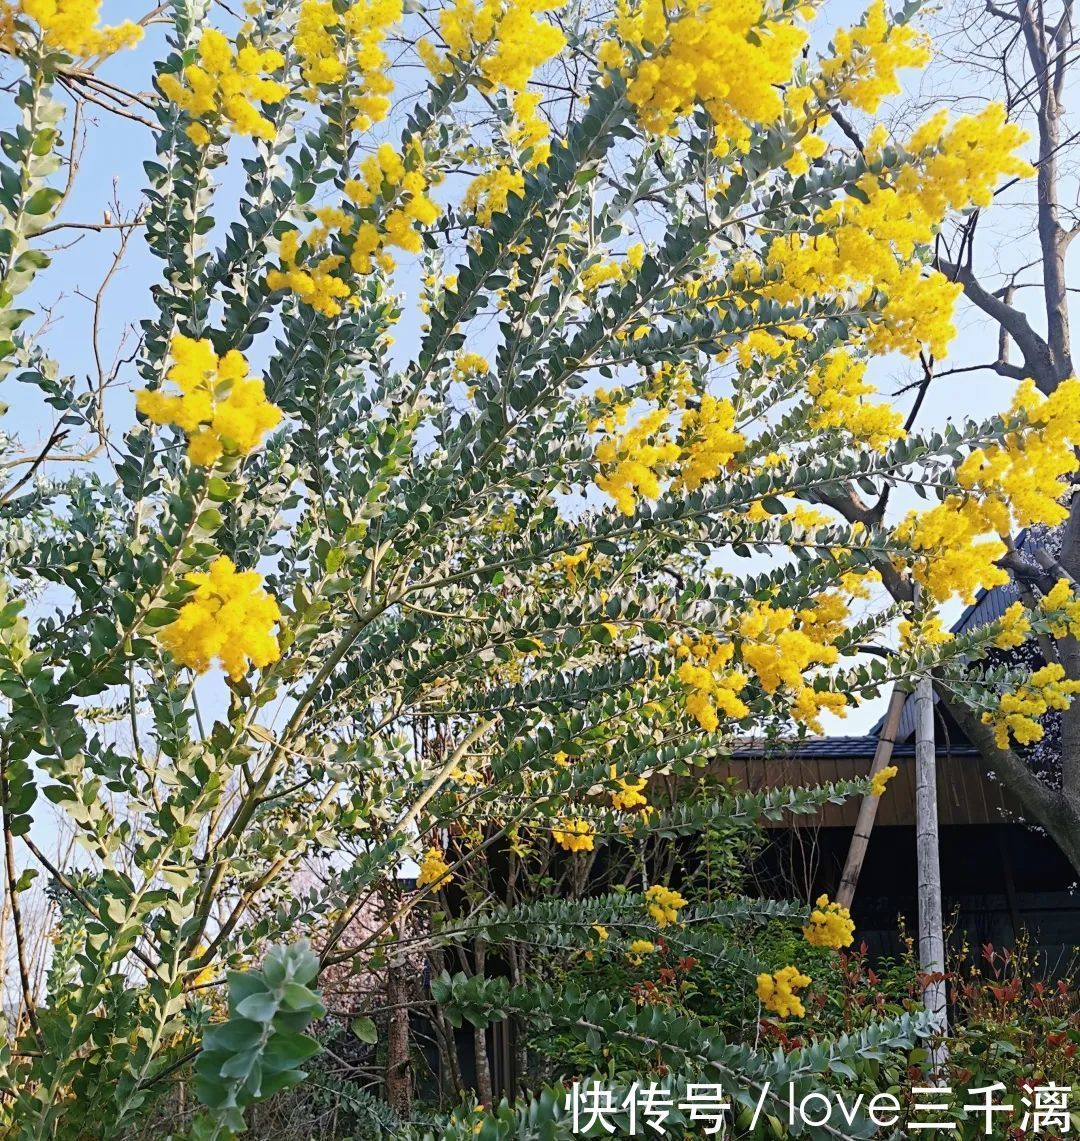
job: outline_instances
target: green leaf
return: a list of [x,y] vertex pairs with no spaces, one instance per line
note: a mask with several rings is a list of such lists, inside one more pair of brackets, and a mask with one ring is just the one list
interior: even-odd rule
[[43,215],[49,213],[63,196],[63,192],[57,188],[49,187],[42,187],[33,193],[26,202],[24,208],[25,212],[32,215]]
[[159,607],[149,610],[143,620],[143,624],[152,628],[157,628],[169,625],[177,619],[179,611],[170,607]]
[[358,1016],[351,1021],[350,1028],[355,1037],[368,1044],[375,1044],[378,1039],[377,1027],[371,1018],[364,1016]]
[[243,1018],[265,1023],[271,1021],[278,1010],[279,1006],[278,999],[272,994],[268,992],[252,994],[241,1001],[236,1008],[237,1013]]

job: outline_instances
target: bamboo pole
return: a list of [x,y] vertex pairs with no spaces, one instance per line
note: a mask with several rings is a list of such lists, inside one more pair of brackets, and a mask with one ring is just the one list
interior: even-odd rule
[[[840,905],[850,909],[876,817],[880,797],[868,794],[862,800],[836,899]],[[908,693],[898,682],[893,689],[875,752],[870,771],[871,778],[890,764],[901,716]]]
[[[944,976],[945,963],[938,824],[933,685],[931,674],[927,673],[917,681],[915,693],[916,720],[916,840],[918,891],[918,922],[920,969],[929,977],[923,993],[924,1006],[929,1014],[933,1034],[947,1035],[948,1025]],[[931,1050],[931,1072],[939,1072],[945,1060],[944,1046]]]

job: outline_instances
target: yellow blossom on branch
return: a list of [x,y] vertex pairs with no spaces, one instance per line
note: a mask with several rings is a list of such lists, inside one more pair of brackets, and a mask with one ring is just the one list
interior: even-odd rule
[[838,80],[836,98],[870,114],[876,112],[881,101],[886,96],[899,93],[901,88],[895,72],[907,68],[923,68],[930,59],[929,39],[907,24],[889,22],[884,0],[874,0],[859,26],[852,29],[840,29],[835,35],[833,43],[834,54],[821,62],[821,73],[825,78]]
[[1080,680],[1066,679],[1064,666],[1055,662],[1038,669],[1013,692],[1001,694],[996,709],[982,713],[982,722],[993,727],[995,742],[1000,749],[1008,749],[1011,737],[1018,745],[1030,745],[1042,739],[1045,733],[1039,719],[1051,710],[1063,711],[1068,709],[1074,696],[1080,692]]
[[140,26],[130,21],[110,26],[101,25],[101,0],[0,0],[0,32],[7,32],[0,39],[0,44],[6,44],[18,52],[18,46],[13,37],[14,19],[20,15],[30,18],[38,25],[43,43],[47,48],[60,51],[79,59],[106,56],[135,45],[141,40],[143,32]]
[[1000,629],[993,642],[994,646],[1001,649],[1015,648],[1023,644],[1031,633],[1031,624],[1027,616],[1026,608],[1022,602],[1017,601],[1009,606],[998,621]]
[[886,790],[888,783],[898,774],[898,767],[894,765],[890,765],[882,768],[872,776],[870,784],[870,796],[881,797]]
[[[464,60],[479,59],[479,71],[490,84],[504,86],[516,91],[524,90],[536,68],[559,53],[567,42],[561,30],[549,22],[538,18],[539,14],[560,5],[549,0],[484,0],[479,5],[467,0],[456,0],[440,12],[439,27],[450,54]],[[440,66],[439,58],[428,51],[428,66],[434,69]]]
[[595,478],[597,486],[611,496],[623,515],[633,515],[638,498],[657,499],[661,493],[661,479],[681,455],[681,448],[666,435],[667,409],[660,408],[645,414],[618,439],[606,438],[596,447],[595,458],[608,470]]
[[586,852],[594,850],[595,828],[587,821],[580,818],[564,818],[551,831],[556,843],[565,850],[573,852]]
[[309,96],[314,100],[321,99],[324,88],[331,88],[334,97],[340,96],[340,88],[347,83],[348,106],[353,113],[353,127],[363,131],[384,119],[389,111],[393,84],[388,74],[390,60],[382,45],[388,29],[402,19],[403,11],[402,0],[354,0],[340,13],[331,0],[303,0],[293,41]]
[[853,943],[854,927],[849,910],[823,894],[816,901],[807,926],[803,927],[803,935],[811,945],[836,949],[849,946]]
[[[745,436],[734,430],[735,410],[730,400],[702,393],[696,407],[689,406],[682,412],[677,439],[672,439],[669,430],[669,410],[662,406],[645,413],[619,436],[615,429],[626,420],[627,404],[613,403],[603,421],[604,436],[593,453],[604,469],[596,478],[596,485],[613,498],[623,515],[633,514],[638,499],[657,499],[664,490],[664,481],[669,479],[672,490],[695,490],[707,481],[715,479],[725,471],[745,445]],[[620,267],[613,267],[615,273],[622,274]],[[681,400],[685,394],[675,391]]]
[[646,890],[645,897],[647,911],[659,927],[664,927],[678,921],[678,910],[687,905],[686,899],[677,891],[658,885],[654,885]]
[[806,386],[814,402],[809,424],[813,429],[841,431],[877,450],[884,450],[889,443],[903,435],[903,418],[898,410],[885,403],[867,401],[862,398],[876,392],[876,388],[865,381],[866,361],[857,360],[846,350],[835,350],[807,374]]
[[213,464],[224,455],[234,456],[247,454],[257,447],[265,434],[281,421],[281,409],[267,401],[262,380],[248,375],[247,361],[237,350],[231,350],[218,358],[208,340],[196,340],[177,334],[170,343],[170,353],[174,362],[166,374],[166,379],[180,391],[172,395],[162,389],[140,390],[135,394],[137,410],[156,424],[172,424],[182,429],[188,436],[188,456],[193,463],[206,466]]
[[1066,479],[1080,468],[1074,446],[1080,442],[1080,382],[1074,378],[1061,383],[1047,399],[1040,396],[1029,381],[1020,385],[1009,414],[1024,420],[1023,426],[1008,435],[1003,442],[974,449],[957,470],[957,480],[963,492],[950,495],[939,505],[922,512],[911,512],[895,531],[898,538],[920,553],[914,568],[915,577],[937,601],[947,600],[954,592],[970,603],[977,589],[1006,584],[1010,576],[998,563],[1008,550],[1004,540],[1014,529],[1038,523],[1057,526],[1068,514],[1063,501],[1070,490]]
[[443,851],[438,847],[432,846],[427,849],[421,862],[417,882],[417,887],[442,884],[450,877],[450,867],[445,858]]
[[818,213],[816,232],[783,234],[772,241],[765,256],[763,292],[783,303],[802,302],[809,296],[847,296],[863,302],[880,293],[885,303],[868,325],[867,345],[875,353],[899,351],[915,358],[925,346],[937,357],[944,356],[955,331],[951,315],[962,287],[936,270],[923,268],[918,251],[931,243],[948,211],[985,202],[988,190],[1003,176],[1027,174],[1031,167],[1014,153],[1026,137],[1015,124],[1006,123],[1003,109],[992,104],[976,115],[963,118],[929,138],[917,132],[913,137],[917,150],[892,179],[867,172],[849,195]]
[[[1071,582],[1067,579],[1062,577],[1040,601],[1039,608],[1044,614],[1051,614],[1062,619],[1053,623],[1050,628],[1053,635],[1060,638],[1070,634],[1074,637],[1080,637],[1080,600],[1073,592]],[[1003,617],[1003,622],[1008,618],[1012,608]]]
[[232,681],[240,680],[251,666],[262,668],[278,660],[280,647],[273,629],[281,616],[276,600],[264,589],[262,576],[254,570],[238,571],[228,556],[218,556],[206,572],[190,572],[184,580],[196,588],[173,622],[160,631],[159,640],[179,664],[202,674],[217,660]]
[[803,1016],[806,1010],[796,991],[810,985],[812,979],[793,966],[787,966],[773,973],[762,973],[757,976],[757,995],[764,1007],[782,1018]]
[[248,43],[236,48],[222,32],[211,27],[202,32],[197,51],[199,61],[185,67],[181,76],[166,72],[157,77],[158,86],[164,95],[189,115],[193,121],[187,130],[188,137],[199,146],[210,144],[216,134],[227,128],[234,133],[270,140],[276,137],[276,127],[258,108],[257,103],[278,104],[285,98],[289,89],[281,82],[267,77],[284,66],[284,57],[276,50],[261,51]]
[[[708,112],[718,129],[717,152],[747,147],[752,125],[774,122],[784,111],[779,85],[790,81],[793,66],[808,37],[796,14],[777,14],[761,0],[690,0],[671,6],[660,0],[620,0],[614,28],[617,37],[601,45],[599,55],[604,66],[621,69],[628,80],[627,94],[644,129],[661,135],[672,131],[679,120],[701,105]],[[643,55],[640,61],[630,61],[630,51]]]
[[798,619],[790,608],[777,608],[768,603],[752,599],[739,624],[743,662],[753,670],[766,693],[773,693],[782,684],[798,689],[802,686],[804,672],[813,664],[832,665],[839,654],[829,635],[834,632],[816,630],[811,613],[806,615],[810,620]]
[[629,779],[616,777],[616,768],[611,766],[611,776],[618,784],[618,790],[611,793],[612,808],[622,811],[629,811],[637,808],[648,807],[648,798],[643,794],[647,786],[646,778]]
[[357,300],[355,275],[368,276],[378,267],[390,274],[396,267],[389,249],[395,247],[416,255],[423,247],[422,229],[436,222],[442,210],[428,195],[429,184],[422,144],[415,137],[402,152],[385,142],[361,161],[356,175],[344,182],[345,200],[341,206],[320,208],[314,212],[318,223],[305,236],[297,229],[286,231],[279,240],[279,265],[266,274],[267,289],[291,291],[305,304],[328,317],[336,317]]
[[686,712],[705,730],[711,732],[718,728],[720,714],[734,720],[740,720],[749,715],[750,709],[738,696],[749,682],[746,673],[726,668],[735,653],[732,642],[718,642],[708,635],[696,641],[683,642],[676,653],[685,652],[686,658],[679,667],[677,673],[678,680],[689,690],[686,699]]
[[945,644],[953,640],[954,635],[942,626],[942,620],[939,614],[925,614],[915,623],[905,619],[897,623],[901,646],[906,649],[919,646],[929,646]]
[[688,408],[681,420],[678,444],[680,448],[679,469],[673,486],[693,491],[709,480],[717,478],[745,446],[745,437],[734,429],[736,411],[730,400],[705,394],[700,397],[698,408]]

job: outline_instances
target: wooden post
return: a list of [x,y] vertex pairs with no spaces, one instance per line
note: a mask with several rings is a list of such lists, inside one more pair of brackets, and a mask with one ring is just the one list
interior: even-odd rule
[[[880,796],[867,795],[863,797],[836,898],[840,906],[851,908],[854,895],[876,816]],[[894,686],[875,751],[870,773],[871,778],[890,764],[901,715],[909,693],[898,684]]]
[[[927,975],[944,974],[945,962],[939,850],[933,687],[932,677],[928,673],[918,679],[915,694],[916,718],[916,840],[918,887],[918,923],[920,968]],[[948,1029],[945,982],[942,978],[928,982],[924,990],[924,1006],[929,1013],[933,1032],[944,1036]],[[931,1051],[931,1070],[937,1074],[945,1059],[944,1047]]]

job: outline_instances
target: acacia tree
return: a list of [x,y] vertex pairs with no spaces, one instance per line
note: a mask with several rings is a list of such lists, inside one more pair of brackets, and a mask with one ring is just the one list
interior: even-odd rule
[[[494,0],[406,14],[396,0],[278,0],[216,27],[201,0],[177,0],[149,18],[169,43],[138,101],[155,145],[131,240],[160,265],[132,359],[117,372],[136,390],[134,424],[107,406],[109,382],[82,391],[28,322],[49,275],[45,231],[64,221],[64,93],[100,100],[129,98],[96,73],[96,61],[139,41],[139,25],[101,26],[95,0],[5,0],[2,31],[20,123],[2,138],[0,273],[6,375],[57,417],[41,448],[8,447],[0,647],[2,801],[9,897],[14,903],[38,870],[65,902],[46,996],[32,986],[13,909],[20,1010],[4,1051],[5,1124],[21,1137],[122,1136],[197,1052],[212,1011],[204,989],[281,940],[310,936],[324,967],[396,957],[408,917],[499,843],[558,845],[572,861],[598,848],[814,808],[868,790],[868,782],[649,807],[643,778],[708,762],[736,733],[806,727],[930,666],[1005,739],[1028,730],[1031,702],[1067,703],[1076,683],[973,666],[987,649],[1080,622],[1072,594],[944,644],[931,615],[874,602],[879,567],[945,594],[994,580],[1000,530],[1058,517],[1080,430],[1076,383],[1022,396],[999,416],[918,435],[865,382],[872,355],[945,351],[958,287],[932,266],[931,241],[950,212],[986,203],[999,178],[1025,175],[1020,136],[998,107],[843,154],[845,107],[872,111],[928,49],[908,18],[877,5],[812,62],[803,51],[815,5],[790,0],[666,8],[655,0],[592,12]],[[525,990],[480,977],[439,979],[432,991],[451,1016],[481,1025],[506,1013],[566,1033],[641,1042],[683,1082],[704,1076],[740,1092],[871,1070],[885,1051],[912,1041],[906,1019],[775,1058],[615,996]],[[207,1033],[199,1066],[200,1137],[239,1129],[244,1104],[293,1080],[310,1047],[299,1031],[318,1008],[309,956],[296,948],[230,980],[231,1018]],[[638,892],[495,909],[479,894],[470,915],[425,934],[427,948],[500,939],[564,946],[665,935],[741,963],[738,950],[693,925],[807,913],[806,904],[735,900],[697,909],[668,884],[641,884]],[[833,522],[804,507],[855,484],[873,497],[915,483],[945,501],[896,525]],[[549,1090],[532,1103],[445,1123],[440,1136],[565,1129],[562,1102]],[[83,856],[60,868],[33,838],[47,800],[77,829]],[[797,1016],[805,977],[796,965],[756,981],[767,1010]],[[903,612],[905,643],[889,660],[863,654]],[[418,890],[401,895],[394,882],[406,855],[422,861]],[[385,898],[399,901],[356,941],[354,917]],[[90,454],[91,471],[60,476],[72,455]],[[314,889],[295,878],[303,863],[319,869]],[[945,520],[966,524],[960,549]]]

